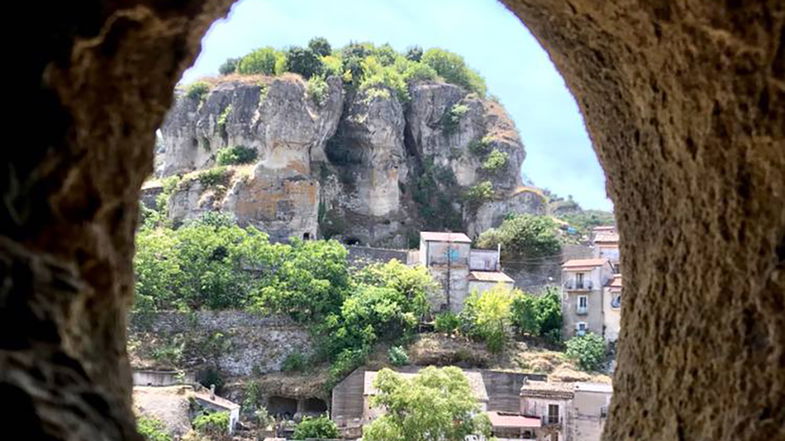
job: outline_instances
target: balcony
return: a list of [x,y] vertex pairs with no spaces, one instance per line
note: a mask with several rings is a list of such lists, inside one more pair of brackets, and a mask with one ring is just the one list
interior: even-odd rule
[[575,280],[568,280],[564,282],[564,289],[572,291],[591,291],[593,286],[592,281],[588,280],[581,281]]
[[543,415],[541,418],[542,424],[544,426],[548,426],[559,425],[563,422],[559,415]]
[[576,314],[579,315],[587,315],[589,311],[589,310],[588,306],[577,306],[576,309]]

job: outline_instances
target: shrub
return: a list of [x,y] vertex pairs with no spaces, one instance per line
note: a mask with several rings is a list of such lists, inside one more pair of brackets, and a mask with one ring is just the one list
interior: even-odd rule
[[475,208],[485,202],[492,200],[494,195],[493,184],[489,181],[483,181],[469,188],[464,194],[464,200],[466,201],[470,208]]
[[321,56],[327,56],[331,54],[332,50],[331,46],[328,41],[328,40],[322,37],[314,37],[309,41],[308,46],[313,52]]
[[456,54],[442,49],[434,48],[425,52],[422,57],[421,62],[429,65],[442,77],[448,82],[462,87],[483,97],[486,91],[486,86],[481,76],[476,72],[467,67],[463,58]]
[[309,48],[293,47],[287,51],[286,60],[286,70],[290,72],[297,73],[308,79],[315,75],[321,75],[324,70],[324,66],[319,55]]
[[604,361],[606,348],[602,337],[592,333],[588,333],[582,336],[576,336],[566,341],[566,354],[568,358],[575,360],[580,368],[587,371],[594,371],[601,368]]
[[409,358],[407,353],[403,347],[399,346],[392,346],[388,351],[388,357],[391,363],[395,366],[403,366],[409,364]]
[[482,248],[495,248],[501,243],[503,259],[513,261],[527,261],[536,262],[546,257],[551,257],[559,254],[561,247],[557,225],[550,217],[524,214],[518,214],[504,220],[499,227],[490,229],[482,233],[477,240],[478,246]]
[[237,70],[237,66],[241,58],[228,58],[219,68],[219,73],[222,75],[227,75],[233,73]]
[[239,146],[228,147],[218,150],[216,157],[216,161],[218,164],[223,166],[228,165],[234,165],[251,163],[257,159],[257,150],[253,148],[249,148],[244,146],[238,145]]
[[320,107],[324,105],[329,92],[329,86],[322,75],[312,77],[307,81],[306,90],[307,96],[315,102]]
[[275,69],[278,52],[274,48],[266,47],[255,50],[241,58],[237,66],[236,71],[241,74],[258,74],[271,75],[275,73]]
[[409,64],[403,72],[403,79],[408,83],[414,83],[422,81],[434,81],[438,79],[438,74],[433,68],[425,64],[413,62]]
[[361,65],[363,74],[359,84],[360,90],[367,91],[375,89],[389,89],[395,92],[399,101],[404,102],[408,101],[409,97],[408,86],[405,81],[402,74],[393,67],[388,65],[386,66],[375,56],[370,56],[362,60]]
[[535,297],[529,294],[525,294],[515,298],[511,307],[512,321],[520,334],[527,334],[535,336],[540,335],[540,323],[538,319],[537,308],[538,301]]
[[441,314],[440,314],[435,317],[435,323],[434,327],[437,332],[448,333],[452,333],[458,330],[460,326],[460,318],[455,314],[451,312],[446,312]]
[[210,91],[211,87],[208,83],[200,81],[191,84],[187,87],[186,92],[186,96],[190,99],[199,100],[200,102],[204,101],[206,94]]
[[227,169],[223,166],[219,166],[200,172],[196,177],[204,186],[209,187],[213,187],[220,184],[224,184],[228,177]]
[[322,61],[324,65],[324,72],[326,76],[342,76],[344,72],[343,69],[343,63],[341,59],[335,56],[329,55],[323,57]]
[[194,429],[201,433],[206,435],[219,436],[228,433],[229,423],[229,412],[214,412],[212,413],[199,415],[191,422]]
[[233,107],[231,103],[228,106],[224,108],[224,109],[217,119],[217,123],[219,130],[224,131],[225,129],[227,120],[229,115],[232,111]]
[[172,441],[172,437],[166,432],[165,425],[158,419],[146,416],[140,416],[137,420],[137,430],[146,441]]
[[423,55],[423,50],[421,47],[417,46],[412,46],[407,49],[406,55],[405,55],[408,60],[416,62],[420,62]]
[[491,149],[491,141],[490,137],[486,136],[478,140],[474,140],[470,142],[468,148],[471,153],[477,156],[483,156],[489,153]]
[[287,355],[282,364],[281,370],[285,372],[290,372],[301,371],[305,369],[306,365],[306,358],[300,351],[296,351]]
[[441,120],[443,129],[447,133],[452,133],[459,127],[460,121],[463,117],[469,110],[469,106],[462,104],[455,104],[449,109],[445,112]]
[[507,165],[508,161],[508,154],[497,149],[494,149],[483,162],[481,166],[483,170],[488,172],[495,173],[503,169]]
[[484,292],[473,291],[465,301],[464,308],[460,315],[463,327],[467,335],[474,337],[484,342],[491,352],[500,352],[510,336],[511,318],[511,308],[514,298],[521,293],[516,290],[511,290],[503,284],[499,284]]
[[296,440],[315,439],[335,439],[341,436],[335,423],[326,416],[313,417],[305,416],[300,423],[298,423],[292,436],[292,438]]

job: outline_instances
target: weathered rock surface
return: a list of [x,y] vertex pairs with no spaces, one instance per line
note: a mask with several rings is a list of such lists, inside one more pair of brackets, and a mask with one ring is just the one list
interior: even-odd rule
[[[414,198],[409,190],[415,189],[422,174],[434,174],[433,188],[419,191],[440,192],[445,185],[454,198],[448,208],[460,222],[449,227],[468,228],[473,235],[498,224],[508,212],[544,212],[546,208],[537,195],[520,193],[520,166],[526,154],[513,124],[498,103],[479,98],[447,83],[423,83],[411,86],[411,102],[402,103],[392,95],[344,92],[339,78],[328,78],[329,92],[320,105],[307,95],[303,80],[298,75],[288,74],[279,78],[234,76],[213,81],[211,90],[201,98],[181,93],[163,125],[157,173],[162,177],[214,167],[218,149],[240,145],[257,150],[258,160],[250,173],[236,173],[220,192],[192,180],[178,186],[169,203],[169,217],[177,223],[194,218],[209,210],[231,211],[242,225],[253,225],[269,233],[273,240],[285,240],[290,237],[334,237],[349,243],[409,247],[418,230],[425,225],[446,227],[437,215],[423,215],[420,206],[428,203]],[[496,196],[471,210],[462,208],[462,192],[482,181],[492,182]],[[507,156],[506,164],[493,172],[482,170],[483,157],[495,149]],[[463,108],[449,128],[445,120],[454,107]],[[474,151],[470,145],[485,142],[483,151]]]

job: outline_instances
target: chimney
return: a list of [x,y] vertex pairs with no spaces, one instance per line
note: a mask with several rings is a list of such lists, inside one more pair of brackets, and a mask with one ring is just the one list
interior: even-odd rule
[[210,398],[214,400],[215,398],[215,386],[216,385],[212,384],[210,386]]

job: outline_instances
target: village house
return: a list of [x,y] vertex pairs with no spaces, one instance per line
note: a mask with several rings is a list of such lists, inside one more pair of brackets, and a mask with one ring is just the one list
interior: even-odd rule
[[513,289],[513,279],[501,272],[500,255],[500,250],[483,250],[471,248],[471,239],[463,233],[441,232],[420,232],[419,263],[425,266],[442,288],[441,292],[434,298],[430,299],[432,311],[449,311],[458,313],[462,310],[465,300],[472,291],[484,292],[500,283],[510,289]]
[[622,278],[621,274],[615,274],[606,285],[603,292],[603,337],[608,342],[614,342],[618,340],[621,323],[622,291]]
[[574,383],[573,389],[574,395],[569,414],[569,422],[567,426],[567,441],[599,441],[608,415],[608,411],[612,395],[612,386],[608,384],[594,383],[582,383]]
[[201,388],[196,389],[193,394],[196,403],[202,407],[214,412],[225,412],[229,414],[229,420],[227,429],[229,434],[233,433],[239,420],[241,406],[229,400],[216,395],[214,384],[209,390]]
[[523,416],[539,418],[540,426],[531,429],[533,438],[539,441],[556,441],[563,440],[569,420],[569,413],[574,395],[572,383],[565,383],[542,381],[527,381],[520,389],[520,412]]
[[620,273],[619,235],[614,226],[597,226],[592,231],[592,244],[595,258],[604,258],[609,260],[613,268],[613,273]]
[[592,259],[574,259],[566,261],[562,266],[563,291],[562,296],[563,334],[565,339],[590,332],[602,336],[604,332],[604,306],[603,296],[605,287],[613,277],[613,269],[609,260],[605,258],[596,258]]

